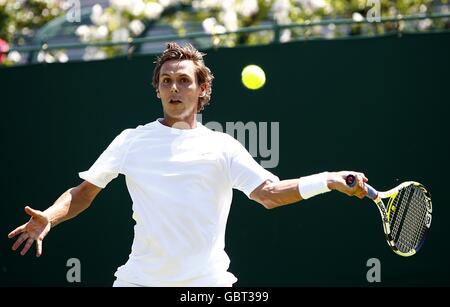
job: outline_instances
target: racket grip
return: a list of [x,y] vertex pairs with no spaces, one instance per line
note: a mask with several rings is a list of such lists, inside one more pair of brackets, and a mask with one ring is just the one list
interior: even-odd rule
[[[378,193],[373,187],[368,184],[365,183],[365,187],[366,186],[368,190],[368,194],[365,196],[373,200],[377,198],[378,197]],[[356,179],[354,175],[348,175],[346,178],[346,182],[349,187],[353,187],[356,183]]]

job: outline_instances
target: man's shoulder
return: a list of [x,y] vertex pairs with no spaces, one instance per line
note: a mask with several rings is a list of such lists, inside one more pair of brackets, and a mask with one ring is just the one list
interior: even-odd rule
[[133,128],[126,128],[126,129],[122,131],[126,133],[141,132],[147,132],[153,130],[155,130],[157,126],[156,120],[145,124],[141,124]]
[[155,123],[153,122],[149,122],[151,123],[135,126],[137,127],[131,128],[127,128],[123,129],[119,135],[118,134],[117,138],[124,140],[123,141],[132,139],[133,138],[143,133],[147,133],[153,130],[154,130]]

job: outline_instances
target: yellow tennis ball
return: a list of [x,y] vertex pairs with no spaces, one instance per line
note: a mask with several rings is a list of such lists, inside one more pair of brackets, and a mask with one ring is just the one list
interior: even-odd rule
[[265,83],[266,79],[264,71],[259,66],[255,65],[247,65],[242,71],[241,75],[242,79],[242,83],[248,88],[254,90],[261,88]]

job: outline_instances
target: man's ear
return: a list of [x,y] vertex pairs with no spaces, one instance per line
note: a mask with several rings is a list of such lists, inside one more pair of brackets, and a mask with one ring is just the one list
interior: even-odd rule
[[208,87],[208,84],[207,83],[203,83],[200,87],[201,91],[199,97],[205,97]]
[[156,90],[157,98],[161,99],[159,98],[161,98],[160,95],[159,90]]

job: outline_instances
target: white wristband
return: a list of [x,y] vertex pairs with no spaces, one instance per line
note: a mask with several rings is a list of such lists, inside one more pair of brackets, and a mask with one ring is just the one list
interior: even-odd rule
[[324,172],[322,173],[316,174],[300,178],[298,184],[298,189],[300,194],[303,199],[307,199],[316,195],[331,191],[327,185],[327,180],[328,172]]

